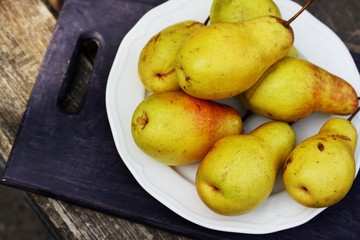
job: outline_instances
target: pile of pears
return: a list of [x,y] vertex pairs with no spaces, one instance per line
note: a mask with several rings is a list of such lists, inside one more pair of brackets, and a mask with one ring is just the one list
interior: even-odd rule
[[[348,82],[306,60],[300,58],[294,44],[294,34],[290,24],[297,16],[287,21],[282,19],[279,9],[272,0],[213,0],[209,19],[203,23],[193,20],[184,21],[167,27],[152,37],[143,48],[139,57],[138,70],[140,79],[150,95],[139,104],[133,113],[131,127],[133,139],[139,148],[154,159],[169,166],[177,166],[199,162],[195,182],[198,196],[211,210],[219,214],[233,216],[247,213],[257,208],[271,195],[277,174],[282,172],[284,187],[293,199],[304,206],[316,208],[331,206],[343,199],[350,189],[354,180],[356,169],[354,155],[357,142],[357,130],[350,121],[339,116],[332,118],[324,124],[317,134],[296,145],[296,135],[290,124],[317,112],[338,115],[351,115],[358,109],[358,94]],[[252,113],[262,115],[270,120],[248,133],[243,133],[243,119],[234,108],[216,100],[234,98]],[[301,12],[313,1],[309,1],[297,14]]]

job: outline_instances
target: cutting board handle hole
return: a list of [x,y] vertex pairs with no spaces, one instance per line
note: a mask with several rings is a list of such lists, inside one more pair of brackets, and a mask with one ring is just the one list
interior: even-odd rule
[[91,38],[91,34],[82,34],[79,38],[73,53],[59,94],[58,101],[58,105],[63,112],[72,114],[79,112],[84,101],[86,90],[91,74],[96,56],[99,46],[99,41],[95,38]]

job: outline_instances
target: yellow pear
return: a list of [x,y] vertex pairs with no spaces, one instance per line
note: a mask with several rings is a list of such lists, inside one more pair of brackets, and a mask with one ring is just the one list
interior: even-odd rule
[[167,27],[152,37],[143,48],[139,58],[138,67],[138,71],[140,79],[147,90],[153,93],[159,92],[170,91],[180,89],[175,72],[175,58],[177,50],[185,39],[194,32],[205,26],[204,24],[193,20],[185,21]]
[[214,0],[211,7],[210,14],[210,20],[212,24],[222,22],[239,22],[250,19],[262,16],[271,15],[276,17],[281,18],[281,14],[276,4],[271,0]]
[[339,118],[334,118],[327,121],[320,130],[318,134],[311,137],[300,143],[292,152],[284,165],[283,176],[283,181],[287,191],[293,199],[304,206],[316,208],[327,207],[339,202],[347,194],[351,187],[355,176],[355,165],[354,154],[357,142],[357,131],[351,122],[345,119]]
[[204,99],[219,99],[228,98],[242,93],[253,85],[271,65],[287,55],[293,43],[294,39],[293,31],[290,26],[285,26],[284,21],[278,18],[271,16],[265,16],[236,23],[218,23],[207,26],[195,32],[186,39],[180,48],[177,54],[175,68],[179,84],[182,90],[192,96]]
[[275,120],[291,122],[304,118],[314,112],[322,112],[340,115],[347,115],[352,113],[357,109],[358,105],[357,94],[354,89],[348,82],[305,60],[291,57],[286,57],[269,68],[263,75],[258,82],[240,96],[241,101],[247,108],[253,112]]
[[199,160],[203,158],[213,143],[220,138],[229,135],[242,133],[242,121],[240,116],[235,109],[230,106],[211,101],[199,99],[189,96],[181,91],[168,92],[153,94],[142,101],[135,110],[132,119],[132,135],[135,142],[140,149],[153,158],[165,164],[174,166],[188,164]]
[[248,134],[227,136],[220,139],[215,143],[199,165],[196,176],[196,188],[199,196],[204,203],[212,210],[217,213],[224,215],[240,215],[252,211],[264,202],[269,196],[273,188],[278,170],[281,169],[288,156],[295,146],[296,139],[295,132],[287,123],[274,121],[263,124]]
[[[280,11],[276,4],[271,0],[251,0],[253,1],[245,0],[214,0],[211,7],[210,16],[211,23],[230,22],[239,22],[262,16],[270,15],[275,17],[282,18]],[[298,57],[298,52],[295,46],[292,46],[288,54],[289,56]]]

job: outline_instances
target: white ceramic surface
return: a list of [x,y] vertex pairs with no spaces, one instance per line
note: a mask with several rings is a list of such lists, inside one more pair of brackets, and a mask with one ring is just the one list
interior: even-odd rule
[[[186,20],[196,20],[204,22],[209,14],[212,0],[170,0],[145,14],[125,37],[120,45],[109,76],[106,92],[106,104],[109,121],[117,149],[122,159],[137,181],[148,193],[177,214],[194,223],[212,229],[231,232],[260,234],[268,233],[295,227],[308,221],[324,210],[303,207],[292,200],[284,189],[280,176],[279,176],[273,191],[267,201],[255,210],[247,214],[233,217],[218,215],[207,208],[198,197],[194,184],[197,163],[180,167],[169,167],[154,160],[142,152],[135,144],[131,135],[131,117],[138,104],[144,99],[147,94],[138,76],[137,69],[138,60],[141,50],[150,38],[164,28],[172,24]],[[310,61],[351,83],[358,93],[360,93],[360,77],[354,62],[349,52],[341,40],[327,27],[306,11],[291,24],[295,34],[295,45],[301,57]],[[317,132],[325,121],[333,116],[325,114],[314,114],[291,125],[297,134],[297,143]],[[282,13],[283,19],[288,19],[302,7],[289,0],[275,0]],[[260,124],[270,120],[253,114],[246,122],[244,126],[244,131],[249,132]],[[221,101],[233,105],[241,114],[245,113],[243,107],[233,99],[228,99]],[[352,123],[359,129],[359,116],[356,116]],[[357,172],[359,168],[359,151],[356,151],[356,160]]]

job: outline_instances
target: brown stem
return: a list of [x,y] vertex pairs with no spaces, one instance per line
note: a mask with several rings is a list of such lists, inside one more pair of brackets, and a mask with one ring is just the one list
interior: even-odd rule
[[291,126],[296,122],[288,122],[289,126]]
[[359,106],[353,114],[352,112],[352,114],[348,119],[348,121],[352,121],[352,120],[360,110],[360,108]]
[[[352,121],[352,120],[360,110],[360,107],[358,107],[355,112],[351,113],[353,114],[348,118],[348,121]],[[358,100],[360,100],[360,97],[357,97]]]
[[242,122],[244,123],[248,117],[252,115],[252,112],[249,110],[247,110],[245,114],[242,118]]
[[209,22],[210,20],[210,16],[208,16],[204,23],[205,27]]
[[309,5],[314,1],[312,0],[308,0],[308,1],[294,16],[287,21],[282,24],[287,28],[289,27],[290,23],[294,21]]

